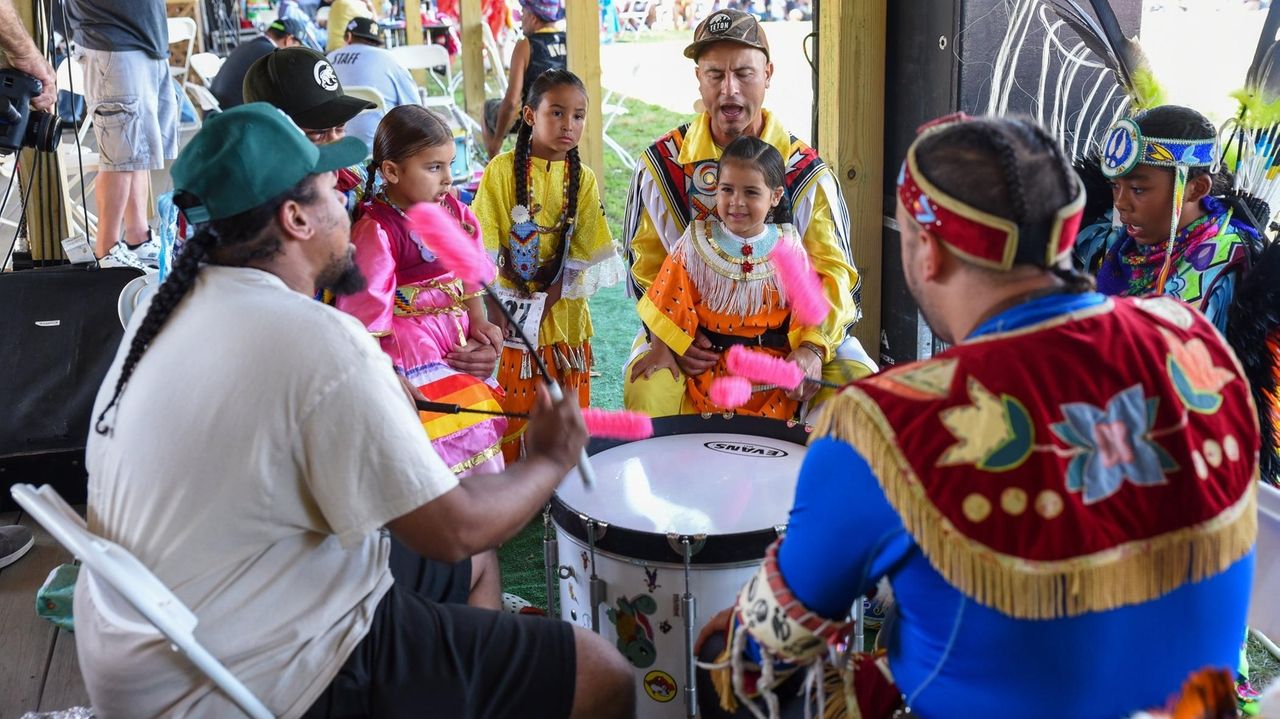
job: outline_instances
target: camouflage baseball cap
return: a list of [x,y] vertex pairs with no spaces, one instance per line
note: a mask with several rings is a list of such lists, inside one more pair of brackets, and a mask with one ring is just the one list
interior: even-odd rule
[[719,42],[733,42],[763,51],[769,60],[770,52],[766,35],[755,16],[739,10],[726,9],[715,12],[703,20],[696,28],[693,42],[685,48],[684,55],[696,61],[704,48],[711,44]]

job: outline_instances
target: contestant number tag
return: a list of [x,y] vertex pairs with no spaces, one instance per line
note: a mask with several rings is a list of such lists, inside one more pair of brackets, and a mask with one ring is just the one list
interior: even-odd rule
[[[499,299],[525,335],[535,347],[539,347],[539,333],[541,321],[546,307],[547,292],[535,292],[527,295],[500,288],[498,290]],[[509,328],[504,344],[517,349],[525,348],[514,328]]]

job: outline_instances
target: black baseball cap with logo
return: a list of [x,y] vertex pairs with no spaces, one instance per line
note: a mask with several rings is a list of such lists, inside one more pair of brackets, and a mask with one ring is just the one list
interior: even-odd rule
[[364,17],[354,17],[348,23],[346,27],[346,32],[355,37],[381,45],[383,41],[379,29],[377,22],[370,18]]
[[276,50],[256,61],[247,71],[242,88],[245,103],[266,102],[279,108],[300,127],[310,130],[325,129],[343,125],[362,111],[376,107],[372,102],[344,94],[336,72],[324,55],[305,47],[291,47]]
[[738,10],[726,9],[714,12],[702,21],[696,28],[693,42],[685,48],[684,55],[696,61],[704,48],[709,45],[720,42],[731,42],[762,50],[765,54],[767,59],[771,58],[768,42],[763,29],[754,15]]

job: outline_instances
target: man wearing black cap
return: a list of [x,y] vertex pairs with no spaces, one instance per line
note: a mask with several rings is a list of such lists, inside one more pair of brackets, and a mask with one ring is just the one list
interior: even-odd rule
[[[833,172],[811,147],[794,137],[762,105],[774,71],[767,38],[756,17],[738,10],[720,10],[703,19],[684,55],[695,61],[703,111],[691,122],[663,135],[640,156],[628,198],[623,231],[631,273],[630,291],[638,298],[648,290],[668,253],[692,221],[714,217],[719,160],[722,148],[742,134],[755,136],[774,146],[787,161],[786,188],[796,226],[810,259],[823,278],[832,311],[821,327],[792,332],[790,358],[809,374],[841,385],[871,373],[876,365],[848,331],[859,318],[860,277],[853,266],[847,210]],[[683,388],[680,378],[648,368],[648,343],[640,337],[624,377],[624,402],[628,408],[656,416],[680,413]],[[702,333],[677,361],[684,374],[697,375],[714,366],[720,357],[713,342]],[[818,385],[806,382],[793,398],[810,401]]]
[[[459,483],[433,450],[386,356],[355,318],[311,299],[317,287],[358,288],[347,216],[334,189],[335,170],[358,160],[365,150],[352,138],[316,147],[281,111],[255,102],[208,119],[172,167],[176,203],[197,229],[144,315],[135,316],[98,397],[87,454],[90,476],[89,527],[132,553],[199,616],[198,639],[278,717],[548,716],[629,717],[635,710],[630,665],[606,640],[569,623],[430,602],[394,582],[388,567],[389,531],[421,554],[452,562],[510,538],[534,516],[573,466],[587,438],[576,401],[541,399],[529,429],[530,458],[501,473]],[[222,717],[237,714],[229,698],[199,672],[115,593],[85,569],[75,591],[77,646],[86,688],[98,715]],[[168,388],[180,382],[187,388],[180,403]]]
[[[348,22],[344,37],[347,46],[330,50],[328,57],[343,85],[350,87],[366,87],[379,91],[384,101],[386,110],[401,105],[419,103],[419,94],[417,86],[411,75],[385,48],[376,21],[366,17],[356,17]],[[362,139],[371,147],[377,126],[385,111],[360,114],[349,122],[346,129],[348,134]]]
[[257,60],[278,48],[285,48],[301,45],[301,38],[304,34],[305,30],[297,20],[286,18],[277,20],[270,24],[263,35],[238,45],[227,57],[214,79],[210,89],[224,111],[243,103],[243,81],[249,69]]

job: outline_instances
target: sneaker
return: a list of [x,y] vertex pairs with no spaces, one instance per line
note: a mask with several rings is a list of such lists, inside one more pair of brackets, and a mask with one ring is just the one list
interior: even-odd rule
[[15,562],[27,553],[32,547],[34,543],[34,536],[30,530],[25,527],[17,525],[0,526],[0,569]]
[[149,233],[147,240],[136,246],[129,246],[125,248],[134,255],[143,264],[150,267],[158,267],[160,248],[159,243],[152,238]]
[[106,255],[98,259],[98,267],[103,268],[109,268],[128,267],[149,272],[157,272],[155,268],[147,266],[135,255],[125,247],[123,243],[116,243]]

